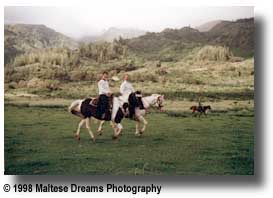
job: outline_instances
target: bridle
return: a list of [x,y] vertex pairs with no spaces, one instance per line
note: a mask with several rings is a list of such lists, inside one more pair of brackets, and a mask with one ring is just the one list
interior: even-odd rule
[[162,108],[165,106],[161,104],[160,99],[161,96],[158,96],[155,102],[150,105],[155,106],[153,105],[158,104],[158,107],[161,111],[161,107]]
[[[160,109],[164,107],[160,102],[160,97],[162,96],[158,96],[156,100],[152,103],[149,105],[152,107],[157,104],[159,105],[157,106],[159,110]],[[147,99],[144,97],[141,98],[146,101],[148,103]]]
[[161,96],[158,96],[157,99],[156,103],[158,104],[158,108],[160,109],[164,107],[165,106],[161,104],[160,99]]

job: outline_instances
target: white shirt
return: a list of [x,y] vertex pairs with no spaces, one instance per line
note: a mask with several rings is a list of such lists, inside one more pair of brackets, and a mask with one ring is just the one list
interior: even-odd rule
[[120,87],[120,92],[123,96],[125,94],[129,94],[136,91],[134,89],[132,85],[132,84],[125,80],[125,82],[124,80]]
[[107,94],[111,92],[109,86],[109,84],[107,80],[103,80],[103,79],[99,81],[98,84],[99,91],[99,95],[103,94]]

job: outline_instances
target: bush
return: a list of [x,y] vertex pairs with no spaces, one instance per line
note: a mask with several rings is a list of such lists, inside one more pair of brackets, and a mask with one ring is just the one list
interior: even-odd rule
[[21,80],[26,80],[28,78],[28,74],[24,72],[15,72],[11,75],[6,77],[6,80],[9,82],[13,81],[15,82],[19,82]]
[[168,74],[168,72],[166,68],[162,68],[155,71],[156,74],[164,76],[164,75]]
[[74,70],[69,73],[70,80],[75,81],[95,81],[98,79],[96,79],[97,77],[93,71],[89,71],[85,69],[77,69],[79,70]]
[[13,65],[16,66],[21,66],[28,65],[36,63],[40,63],[43,65],[58,65],[62,66],[68,63],[66,62],[69,62],[68,53],[68,52],[66,49],[43,49],[35,51],[34,51],[23,54],[16,57],[15,58],[13,62]]
[[74,71],[71,71],[69,75],[70,75],[70,79],[73,81],[79,81],[84,80],[86,79],[86,75],[87,75],[86,71],[78,70]]
[[8,86],[9,89],[15,89],[17,87],[17,83],[15,82],[10,82]]
[[30,88],[32,88],[45,89],[45,88],[51,90],[55,90],[59,89],[60,85],[59,81],[57,80],[42,80],[38,78],[34,78],[32,79],[27,83],[27,87]]
[[228,47],[216,46],[205,46],[199,50],[197,54],[196,59],[199,60],[204,61],[202,60],[217,61],[226,61],[230,60],[233,56],[233,55],[229,48]]
[[18,88],[22,88],[27,87],[27,81],[21,80],[20,80],[17,85]]
[[159,80],[158,76],[154,74],[150,73],[136,73],[131,75],[131,80],[134,82],[146,82],[144,81],[158,82]]

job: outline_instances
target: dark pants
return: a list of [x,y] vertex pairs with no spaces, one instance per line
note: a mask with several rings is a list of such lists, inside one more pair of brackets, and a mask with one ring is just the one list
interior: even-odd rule
[[131,93],[129,96],[128,100],[129,104],[129,118],[133,118],[133,116],[135,113],[135,108],[138,107],[139,107],[138,101],[135,93]]
[[100,117],[109,110],[109,100],[108,96],[104,95],[99,95],[99,99],[97,109],[97,116]]
[[145,109],[144,106],[144,105],[142,101],[142,97],[137,97],[138,108],[139,107],[141,109]]

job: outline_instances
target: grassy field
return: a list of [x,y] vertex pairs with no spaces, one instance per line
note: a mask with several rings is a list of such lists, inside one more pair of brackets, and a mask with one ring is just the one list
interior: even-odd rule
[[[143,137],[139,138],[134,136],[134,122],[127,120],[123,120],[124,132],[118,143],[111,140],[112,130],[108,124],[105,125],[104,134],[97,138],[96,144],[92,143],[86,129],[82,129],[80,142],[76,141],[73,136],[79,120],[68,113],[66,107],[46,107],[36,106],[27,107],[23,105],[15,106],[5,104],[5,174],[12,174],[73,175],[179,175],[254,175],[254,119],[253,110],[246,110],[242,112],[226,113],[212,113],[206,118],[199,118],[193,117],[188,113],[181,114],[161,113],[148,114],[149,125]],[[94,132],[97,125],[93,123],[91,126]]]

